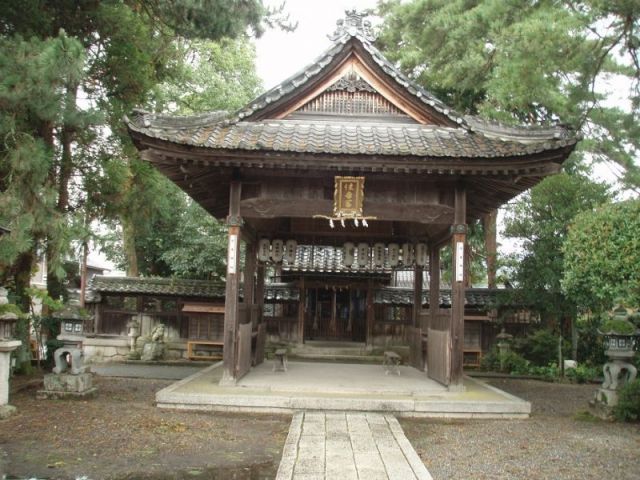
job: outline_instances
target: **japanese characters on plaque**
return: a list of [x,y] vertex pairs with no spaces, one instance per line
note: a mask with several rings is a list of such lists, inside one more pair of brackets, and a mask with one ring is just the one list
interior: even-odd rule
[[363,216],[364,184],[365,177],[341,176],[335,176],[334,209],[333,213],[335,217],[342,218],[355,218]]

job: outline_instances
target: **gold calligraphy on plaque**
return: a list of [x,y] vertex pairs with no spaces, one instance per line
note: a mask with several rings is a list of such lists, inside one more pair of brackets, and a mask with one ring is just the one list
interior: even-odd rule
[[364,190],[364,183],[365,177],[341,176],[335,177],[334,206],[333,213],[335,217],[342,218],[357,218],[363,216]]

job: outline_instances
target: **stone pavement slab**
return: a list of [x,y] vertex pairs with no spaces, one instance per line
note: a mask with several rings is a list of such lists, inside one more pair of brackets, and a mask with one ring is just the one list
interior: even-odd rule
[[431,476],[406,437],[395,417],[390,414],[334,412],[299,412],[294,415],[283,451],[282,458],[276,480],[304,480],[308,479],[329,480],[340,478],[340,480],[432,480]]

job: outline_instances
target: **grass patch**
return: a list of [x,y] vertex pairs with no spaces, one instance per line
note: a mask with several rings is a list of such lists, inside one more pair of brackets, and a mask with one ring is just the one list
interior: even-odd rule
[[576,412],[573,416],[574,420],[579,421],[585,422],[598,423],[602,421],[602,420],[591,413],[590,411],[586,410],[581,410]]

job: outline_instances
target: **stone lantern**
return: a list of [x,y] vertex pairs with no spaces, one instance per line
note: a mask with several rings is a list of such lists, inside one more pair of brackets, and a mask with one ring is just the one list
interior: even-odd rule
[[[19,317],[14,312],[5,312],[0,317],[0,419],[6,418],[15,412],[15,407],[8,404],[9,394],[9,378],[11,363],[11,352],[17,349],[22,343],[21,341],[12,339],[15,329],[15,325]],[[0,304],[8,304],[6,289],[0,288]]]
[[53,317],[60,320],[61,333],[58,337],[65,345],[72,346],[80,346],[84,338],[84,330],[86,321],[91,317],[79,304],[71,303],[62,309],[54,313]]
[[637,373],[636,367],[631,363],[638,345],[638,340],[640,336],[640,332],[630,320],[631,312],[622,305],[618,305],[609,315],[609,319],[604,324],[599,331],[604,340],[605,353],[609,360],[603,367],[604,381],[602,385],[597,391],[591,405],[600,417],[610,417],[612,409],[618,402],[618,392],[625,385],[635,380]]

